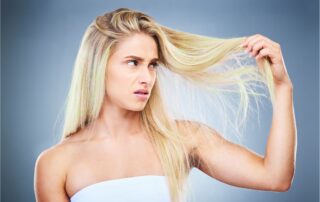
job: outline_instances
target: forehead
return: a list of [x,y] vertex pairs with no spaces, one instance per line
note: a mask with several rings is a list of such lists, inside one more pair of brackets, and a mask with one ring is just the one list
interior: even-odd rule
[[117,57],[121,57],[121,58],[125,57],[129,55],[136,55],[143,58],[148,59],[158,58],[158,54],[156,41],[150,36],[146,34],[142,33],[137,33],[130,36],[124,38],[117,44],[115,48],[114,55]]

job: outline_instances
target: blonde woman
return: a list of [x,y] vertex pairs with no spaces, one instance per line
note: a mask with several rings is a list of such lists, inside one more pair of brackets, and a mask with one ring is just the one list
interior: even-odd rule
[[[35,168],[35,194],[38,202],[58,202],[70,201],[74,202],[129,201],[177,202],[186,200],[186,180],[190,171],[194,166],[213,178],[231,185],[254,189],[276,191],[285,191],[289,189],[294,175],[296,146],[296,133],[292,94],[293,88],[284,63],[279,44],[262,35],[227,39],[212,38],[170,29],[155,22],[153,18],[141,12],[125,8],[121,8],[97,17],[89,26],[84,35],[76,60],[66,107],[63,134],[60,142],[42,152],[38,157]],[[225,139],[221,133],[208,125],[199,121],[177,118],[168,109],[169,103],[164,101],[164,94],[179,84],[164,88],[164,84],[174,81],[178,81],[177,77],[165,77],[161,84],[158,78],[163,70],[169,70],[172,76],[177,75],[211,95],[219,95],[219,89],[240,94],[240,104],[242,124],[249,106],[249,95],[256,98],[260,95],[249,82],[263,83],[267,87],[273,106],[273,118],[265,155],[261,156],[246,148]],[[258,68],[240,62],[233,64],[227,61],[237,60],[244,51],[257,61]],[[219,67],[238,67],[220,71],[213,71]],[[179,96],[172,93],[170,97]]]

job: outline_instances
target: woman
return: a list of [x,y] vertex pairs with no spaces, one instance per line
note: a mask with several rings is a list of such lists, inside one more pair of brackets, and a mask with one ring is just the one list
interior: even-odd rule
[[[38,202],[49,201],[71,201],[75,202],[92,201],[184,201],[186,180],[190,170],[194,167],[223,182],[236,186],[262,190],[285,191],[289,189],[294,175],[296,146],[296,133],[292,95],[293,87],[285,67],[279,44],[259,34],[247,37],[224,39],[213,38],[174,30],[156,23],[149,15],[130,9],[121,8],[97,17],[89,26],[84,35],[75,64],[71,86],[68,96],[63,133],[60,143],[42,152],[38,157],[35,168],[35,193]],[[261,156],[244,147],[226,140],[221,133],[201,122],[175,118],[167,108],[170,103],[165,104],[163,87],[166,80],[161,84],[158,78],[162,68],[179,75],[210,93],[216,92],[220,83],[224,86],[233,85],[240,96],[241,115],[243,123],[249,104],[249,94],[257,98],[259,94],[250,87],[249,82],[256,81],[264,83],[268,88],[273,106],[273,118],[265,156]],[[255,58],[259,68],[247,68],[240,62],[233,64],[228,63],[228,59],[239,60],[237,53],[244,53],[244,49]],[[213,71],[219,67],[239,67],[223,72]],[[173,85],[167,89],[177,87]]]

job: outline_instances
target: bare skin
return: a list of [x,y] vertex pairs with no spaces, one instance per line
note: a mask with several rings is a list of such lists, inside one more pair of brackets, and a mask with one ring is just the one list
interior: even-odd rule
[[[119,47],[119,55],[113,55],[113,67],[125,67],[133,62],[123,63],[123,57],[127,55],[137,55],[145,60],[137,62],[137,69],[124,69],[120,71],[110,68],[109,74],[111,79],[106,84],[109,97],[106,97],[101,115],[94,126],[92,140],[85,142],[84,140],[90,132],[87,128],[78,132],[60,144],[54,146],[42,152],[37,159],[35,170],[35,189],[37,201],[58,201],[65,202],[77,192],[83,188],[98,182],[113,179],[119,179],[132,176],[151,175],[164,175],[159,160],[145,134],[141,129],[138,117],[139,113],[144,107],[145,103],[137,100],[133,92],[145,85],[150,91],[156,78],[156,74],[150,62],[154,58],[158,57],[156,45],[152,38],[143,34],[138,34],[123,42],[124,48]],[[276,101],[273,115],[273,119],[265,155],[264,157],[240,145],[228,141],[212,128],[210,142],[197,132],[196,127],[198,123],[179,121],[178,125],[182,133],[188,136],[190,140],[187,146],[190,154],[192,148],[197,161],[202,162],[194,166],[215,179],[235,186],[262,190],[285,191],[290,188],[294,173],[296,144],[296,134],[292,95],[292,85],[285,68],[279,45],[264,36],[256,35],[247,38],[243,45],[259,61],[264,56],[268,56],[271,62],[275,79]],[[184,130],[186,124],[190,124],[195,130],[188,131]],[[108,86],[114,86],[108,91]]]
[[[106,180],[117,179],[134,176],[149,175],[163,175],[159,161],[151,145],[143,134],[136,133],[135,136],[129,137],[125,139],[118,140],[112,137],[85,142],[80,140],[75,140],[76,137],[68,141],[75,141],[77,142],[73,143],[68,142],[70,149],[69,164],[67,172],[67,178],[65,184],[65,188],[68,195],[70,197],[83,188],[89,185]],[[78,138],[83,135],[86,135],[86,131],[81,133]]]
[[[107,69],[106,92],[107,92],[100,115],[93,125],[91,133],[91,141],[83,141],[89,134],[89,129],[84,129],[76,133],[61,143],[49,149],[41,154],[37,163],[35,182],[39,201],[49,201],[46,195],[46,191],[60,192],[60,198],[53,200],[66,201],[78,191],[87,186],[105,180],[123,178],[131,176],[150,175],[163,175],[159,161],[151,145],[142,129],[139,120],[140,114],[148,100],[141,100],[133,93],[139,89],[147,89],[149,92],[149,97],[156,78],[156,70],[158,54],[156,43],[152,37],[142,33],[133,35],[122,41],[118,45],[116,50],[110,58]],[[41,181],[41,179],[45,178],[46,172],[42,172],[41,167],[56,158],[59,158],[59,164],[54,164],[55,168],[50,168],[59,173],[54,180],[61,185],[61,189],[52,187],[52,181],[45,180]],[[130,57],[132,55],[145,59],[143,61]],[[45,187],[47,182],[48,186],[47,189],[40,187]]]

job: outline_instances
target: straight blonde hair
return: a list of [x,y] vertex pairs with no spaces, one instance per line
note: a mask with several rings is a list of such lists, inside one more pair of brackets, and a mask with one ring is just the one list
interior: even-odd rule
[[[238,87],[235,91],[240,95],[241,101],[239,105],[242,110],[243,121],[245,119],[249,101],[249,95],[256,96],[260,95],[247,85],[251,80],[266,83],[273,103],[273,80],[268,61],[264,59],[263,68],[258,71],[254,68],[246,68],[240,64],[239,68],[223,72],[208,71],[209,69],[222,62],[233,54],[240,53],[244,49],[239,46],[245,37],[225,39],[205,36],[174,30],[159,24],[151,17],[141,12],[126,8],[120,8],[97,17],[87,28],[84,34],[75,62],[71,84],[67,99],[62,136],[61,141],[70,136],[96,119],[100,113],[105,94],[105,75],[108,59],[114,50],[116,44],[124,38],[136,33],[144,33],[153,37],[157,44],[160,61],[165,68],[191,81],[196,85],[205,87],[215,92],[217,84],[231,84]],[[169,115],[161,94],[161,87],[156,79],[150,98],[141,114],[143,126],[155,148],[164,172],[168,179],[172,202],[181,201],[185,191],[185,184],[192,165],[186,146],[186,137],[179,129],[176,121]]]

